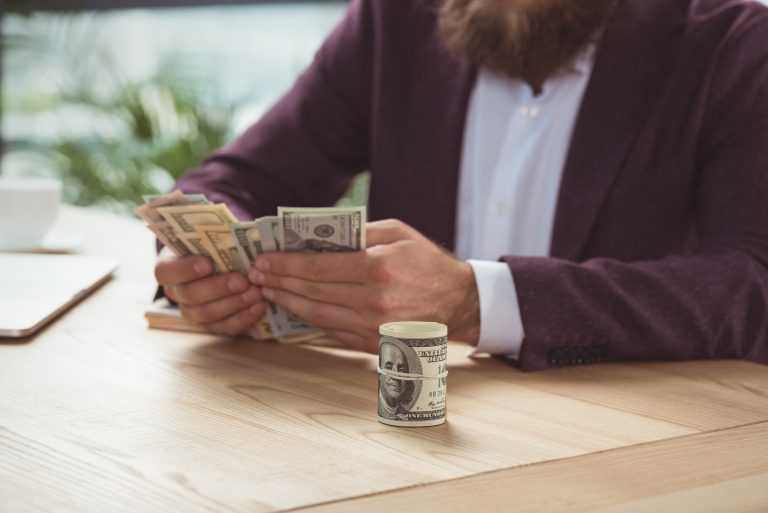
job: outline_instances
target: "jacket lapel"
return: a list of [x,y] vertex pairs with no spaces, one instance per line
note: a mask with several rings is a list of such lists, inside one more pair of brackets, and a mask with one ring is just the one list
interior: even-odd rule
[[575,126],[561,181],[550,250],[550,256],[572,260],[579,260],[604,200],[624,163],[647,112],[649,105],[662,81],[664,70],[672,59],[672,37],[680,31],[685,13],[680,7],[681,2],[637,0],[621,18],[627,20],[613,28],[605,37],[597,54],[591,78],[587,88]]
[[[409,118],[420,121],[406,124],[400,134],[404,146],[412,149],[407,167],[400,172],[408,172],[407,182],[412,194],[421,200],[407,207],[411,214],[409,220],[412,225],[444,247],[452,250],[454,246],[459,177],[462,158],[464,130],[471,91],[477,76],[476,69],[467,63],[449,56],[439,43],[431,41],[424,60],[432,61],[428,73],[414,71],[411,76],[418,77],[408,82],[410,100],[407,106]],[[417,146],[412,141],[420,141]]]

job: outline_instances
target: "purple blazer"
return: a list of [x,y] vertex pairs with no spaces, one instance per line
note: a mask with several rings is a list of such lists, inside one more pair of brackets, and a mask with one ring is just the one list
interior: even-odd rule
[[[609,33],[597,53],[594,69],[579,113],[562,178],[549,257],[500,256],[514,276],[526,334],[518,364],[524,371],[559,365],[621,360],[679,360],[699,358],[743,358],[768,364],[768,9],[759,4],[736,0],[633,0],[629,18]],[[357,172],[371,170],[370,219],[399,218],[449,249],[453,248],[460,158],[468,99],[477,72],[469,65],[448,56],[436,34],[435,0],[353,0],[345,17],[292,88],[259,122],[178,182],[181,189],[228,202],[242,219],[273,213],[278,205],[331,205]]]

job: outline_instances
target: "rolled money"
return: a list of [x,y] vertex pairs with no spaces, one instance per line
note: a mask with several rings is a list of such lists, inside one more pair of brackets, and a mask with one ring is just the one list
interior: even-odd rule
[[432,426],[444,423],[446,419],[447,361],[447,325],[431,322],[394,322],[380,325],[379,355],[378,376],[379,374],[378,421],[386,424],[396,426],[413,427]]

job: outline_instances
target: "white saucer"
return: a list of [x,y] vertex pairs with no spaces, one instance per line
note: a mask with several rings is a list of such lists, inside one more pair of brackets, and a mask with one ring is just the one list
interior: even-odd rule
[[0,252],[21,253],[53,253],[58,254],[74,252],[81,246],[85,238],[85,234],[80,232],[64,231],[54,230],[44,237],[40,244],[34,247],[12,248],[7,249],[0,246]]

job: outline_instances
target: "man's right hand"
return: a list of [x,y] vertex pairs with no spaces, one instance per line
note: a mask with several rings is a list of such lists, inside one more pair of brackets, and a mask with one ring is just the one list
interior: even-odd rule
[[241,333],[255,324],[265,311],[265,304],[263,300],[260,287],[251,285],[245,275],[234,272],[215,274],[212,260],[203,256],[176,257],[168,248],[163,248],[159,254],[155,269],[155,275],[158,282],[163,288],[166,296],[177,303],[184,318],[202,325],[210,332],[232,336]]

